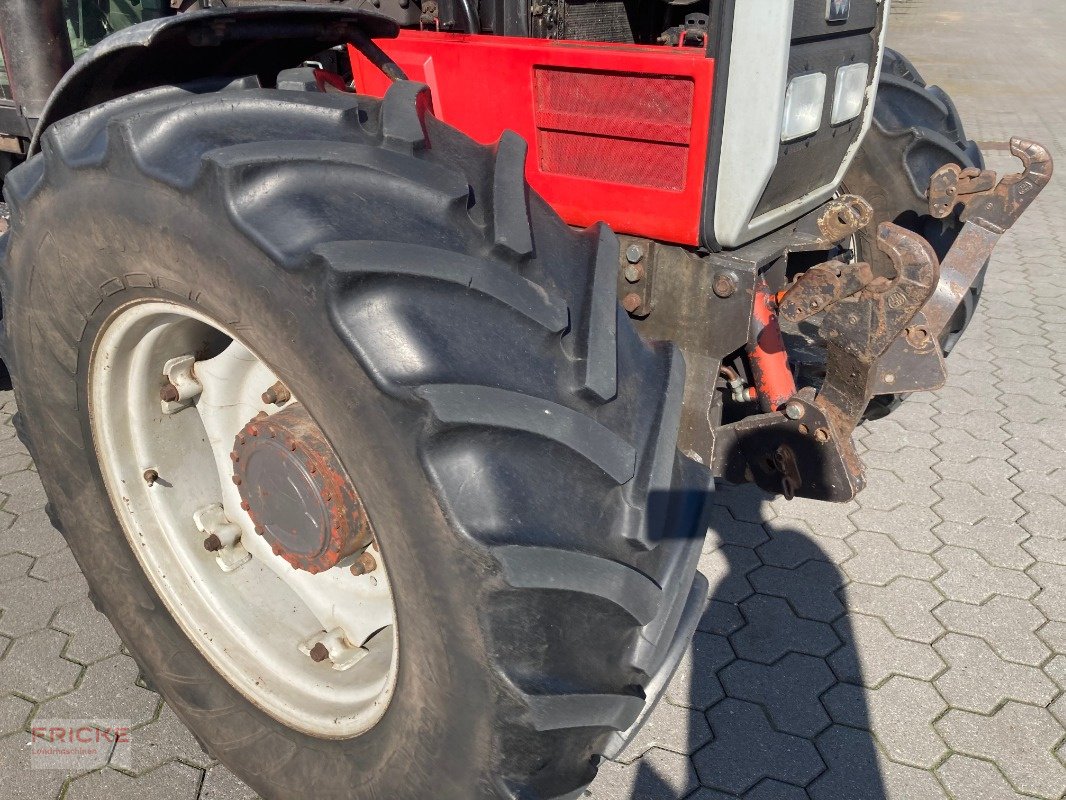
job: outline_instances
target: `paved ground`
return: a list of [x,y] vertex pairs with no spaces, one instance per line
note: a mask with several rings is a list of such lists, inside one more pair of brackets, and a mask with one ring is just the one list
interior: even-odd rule
[[[606,764],[590,795],[598,800],[829,798],[834,800],[1052,798],[1066,797],[1066,430],[1059,419],[1066,401],[1066,177],[1062,175],[997,252],[982,311],[953,357],[950,385],[939,394],[914,397],[891,418],[867,425],[859,434],[870,465],[870,486],[857,502],[843,507],[772,500],[752,490],[719,493],[716,526],[700,565],[712,581],[712,604],[688,658],[648,727],[618,764]],[[155,694],[144,688],[109,625],[87,602],[85,582],[42,510],[44,498],[31,464],[9,425],[13,404],[10,392],[0,394],[0,490],[6,498],[0,516],[0,780],[8,797],[232,799],[254,796],[222,767],[212,764]],[[957,99],[972,137],[989,142],[1022,132],[1047,143],[1066,161],[1066,3],[1032,0],[895,0],[893,43]],[[52,716],[134,720],[132,769],[106,767],[81,775],[26,769],[29,720]],[[990,166],[1010,170],[1010,160],[993,150]]]

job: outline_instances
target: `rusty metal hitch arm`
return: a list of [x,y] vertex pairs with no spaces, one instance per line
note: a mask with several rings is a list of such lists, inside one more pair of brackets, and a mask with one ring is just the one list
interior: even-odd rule
[[769,491],[831,501],[847,501],[865,486],[863,466],[851,437],[873,395],[940,388],[946,378],[939,338],[999,240],[1029,206],[1051,178],[1054,164],[1046,148],[1033,142],[1013,138],[1010,150],[1024,163],[1024,172],[996,181],[996,173],[946,165],[934,175],[929,188],[930,212],[939,219],[948,218],[961,203],[963,228],[941,264],[926,239],[888,222],[878,227],[878,247],[892,258],[897,275],[890,280],[872,275],[869,265],[829,262],[807,271],[780,299],[779,316],[794,323],[824,313],[819,332],[827,351],[827,373],[821,387],[801,389],[780,411],[752,416],[717,429],[714,458],[715,474],[735,482],[753,481]]
[[[788,401],[783,411],[753,416],[724,427],[716,442],[715,460],[726,479],[753,481],[769,491],[827,500],[848,500],[864,487],[863,466],[855,450],[851,436],[879,382],[878,361],[892,342],[902,335],[920,339],[921,347],[932,347],[932,338],[925,332],[907,332],[908,323],[934,290],[938,279],[938,262],[930,245],[918,235],[887,222],[878,231],[878,247],[892,258],[897,276],[891,280],[869,278],[869,265],[858,265],[850,272],[829,263],[809,279],[810,290],[796,289],[793,305],[786,293],[781,306],[800,319],[811,314],[809,296],[818,300],[818,308],[826,309],[820,329],[828,354],[826,377],[820,389],[804,388]],[[853,285],[860,287],[849,296],[837,297]]]

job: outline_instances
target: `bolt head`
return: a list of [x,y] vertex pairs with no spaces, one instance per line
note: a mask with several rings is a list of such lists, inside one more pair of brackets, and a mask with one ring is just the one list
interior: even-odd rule
[[219,537],[214,534],[212,534],[206,538],[203,543],[204,548],[209,552],[216,552],[222,549],[222,543]]
[[177,402],[180,398],[180,393],[177,387],[169,382],[160,389],[160,399],[165,402]]
[[350,572],[356,576],[361,576],[372,572],[376,569],[377,565],[376,561],[372,554],[368,551],[364,551],[356,560],[350,568]]
[[157,481],[159,476],[157,471],[154,469],[148,469],[143,473],[143,477],[146,482],[148,486],[153,486],[156,481]]
[[636,244],[630,244],[625,251],[626,259],[630,264],[637,264],[644,256],[644,252],[643,248]]
[[629,293],[622,299],[622,304],[625,310],[629,313],[634,313],[638,311],[642,304],[640,295],[636,293]]
[[627,266],[626,266],[623,272],[626,281],[630,283],[636,283],[643,279],[645,274],[645,271],[643,266],[639,264],[632,264]]
[[788,418],[792,420],[799,420],[804,416],[805,410],[802,404],[796,401],[788,402],[785,408],[785,413]]
[[715,275],[713,279],[712,288],[716,296],[724,299],[730,297],[736,292],[738,285],[738,279],[735,273],[730,270],[720,270]]
[[316,663],[320,663],[328,658],[329,658],[329,650],[320,642],[314,645],[309,654],[311,659]]

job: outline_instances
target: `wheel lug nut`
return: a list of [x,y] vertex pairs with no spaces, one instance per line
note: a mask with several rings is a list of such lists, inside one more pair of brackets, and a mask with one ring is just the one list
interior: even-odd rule
[[288,402],[291,398],[291,394],[282,382],[279,381],[266,390],[262,395],[262,400],[265,404],[276,405],[280,405]]
[[165,402],[177,402],[180,398],[180,393],[177,387],[173,384],[169,382],[160,389],[160,399]]
[[209,552],[216,552],[222,548],[222,543],[219,537],[214,534],[212,534],[206,538],[203,543],[205,549]]
[[314,645],[309,654],[311,659],[316,663],[320,663],[329,657],[329,650],[320,642]]
[[361,576],[374,571],[377,566],[376,561],[373,556],[369,551],[364,551],[350,567],[351,574],[355,576]]
[[149,468],[143,473],[143,477],[145,481],[149,487],[153,486],[159,478],[158,472],[154,469]]

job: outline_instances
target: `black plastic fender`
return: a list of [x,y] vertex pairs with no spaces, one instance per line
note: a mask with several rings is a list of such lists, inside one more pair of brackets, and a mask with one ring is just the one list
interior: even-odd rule
[[130,26],[104,39],[75,63],[54,89],[36,127],[29,154],[38,153],[41,134],[49,125],[91,107],[142,90],[165,85],[189,83],[209,77],[259,75],[272,80],[276,74],[334,46],[354,41],[397,37],[399,29],[395,22],[377,14],[341,8],[278,5],[210,9],[166,17]]

